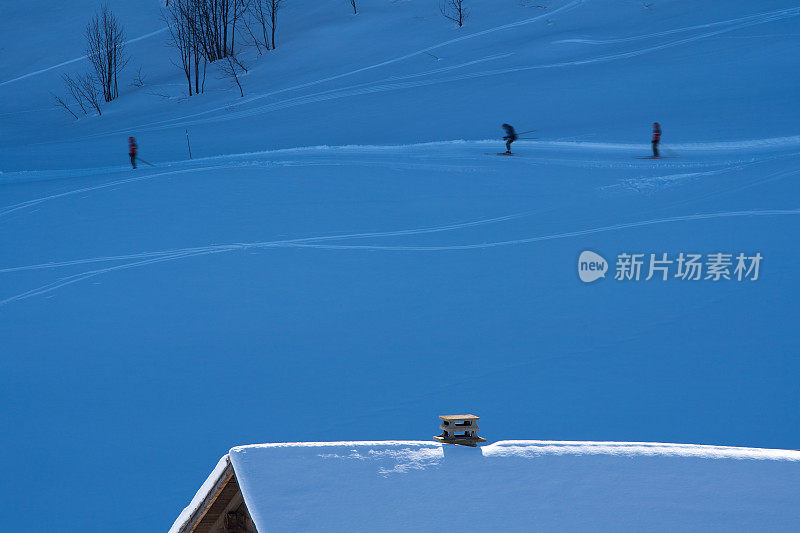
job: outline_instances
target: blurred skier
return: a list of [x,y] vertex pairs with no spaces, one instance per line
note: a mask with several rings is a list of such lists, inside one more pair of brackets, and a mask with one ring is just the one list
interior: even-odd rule
[[130,136],[128,140],[129,150],[129,155],[130,159],[133,169],[136,169],[136,160],[138,151],[138,147],[134,137]]
[[653,135],[651,143],[652,143],[653,157],[658,159],[660,156],[658,146],[660,142],[661,134],[661,129],[659,123],[655,122],[653,125]]
[[515,131],[513,126],[504,123],[502,126],[506,134],[503,138],[506,142],[506,146],[507,150],[504,154],[511,154],[510,148],[512,143],[518,139],[518,136]]

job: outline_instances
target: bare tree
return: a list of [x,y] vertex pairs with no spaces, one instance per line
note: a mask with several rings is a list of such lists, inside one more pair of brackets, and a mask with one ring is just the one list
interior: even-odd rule
[[240,22],[242,22],[248,10],[249,6],[251,0],[231,0],[232,4],[231,31],[231,35],[229,53],[233,55],[234,50],[236,30]]
[[171,7],[162,12],[162,17],[166,23],[170,34],[168,45],[174,48],[178,53],[180,66],[187,80],[189,97],[193,95],[192,82],[192,71],[193,39],[193,27],[191,19],[192,11],[190,8],[190,2],[186,0],[175,0]]
[[276,47],[276,42],[275,37],[277,22],[277,16],[278,12],[283,6],[284,0],[267,0],[267,5],[271,23],[270,26],[271,30],[272,48],[275,49]]
[[262,35],[260,42],[267,50],[276,48],[276,42],[275,37],[278,11],[284,6],[284,0],[250,0],[249,11],[251,19],[256,22]]
[[356,0],[350,0],[350,2],[354,12],[354,14],[357,14],[357,9]]
[[[173,0],[172,5],[161,13],[168,27],[170,35],[168,42],[178,53],[178,63],[174,63],[183,71],[187,81],[189,96],[203,92],[205,79],[206,67],[208,60],[199,22],[202,7],[199,0]],[[193,93],[192,81],[194,81],[194,91]],[[201,70],[202,61],[202,79],[200,74]]]
[[51,96],[55,99],[56,105],[61,107],[67,111],[78,121],[78,116],[72,111],[68,105],[62,98],[55,94],[51,92]]
[[236,28],[247,8],[250,0],[188,0],[194,14],[192,18],[195,35],[202,47],[203,52],[207,60],[211,62],[224,58],[233,51],[235,38]]
[[126,41],[124,29],[106,4],[103,4],[87,25],[85,32],[87,43],[87,55],[94,71],[94,75],[100,86],[104,100],[110,102],[118,97],[118,74],[124,68],[128,61],[125,51]]
[[463,5],[464,0],[440,0],[439,8],[442,15],[446,18],[457,23],[459,27],[463,27],[463,22],[468,18],[469,12]]
[[[204,87],[206,76],[207,63],[211,60],[204,52],[204,48],[202,38],[198,24],[201,8],[200,3],[205,0],[186,0],[188,8],[190,11],[187,20],[187,27],[191,37],[191,46],[194,71],[195,93],[198,94],[204,92]],[[200,76],[200,63],[202,59],[203,68],[202,79]]]
[[245,20],[245,26],[253,41],[260,55],[262,46],[267,50],[271,50],[270,29],[271,20],[267,6],[268,0],[250,0],[248,8],[248,15]]

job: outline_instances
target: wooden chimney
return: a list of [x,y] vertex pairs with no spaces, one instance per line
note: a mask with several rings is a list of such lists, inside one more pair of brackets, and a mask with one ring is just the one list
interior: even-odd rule
[[477,424],[479,417],[470,414],[464,415],[442,415],[438,417],[442,420],[440,427],[443,433],[433,438],[440,442],[475,447],[480,442],[485,442],[487,440],[477,435],[479,428]]

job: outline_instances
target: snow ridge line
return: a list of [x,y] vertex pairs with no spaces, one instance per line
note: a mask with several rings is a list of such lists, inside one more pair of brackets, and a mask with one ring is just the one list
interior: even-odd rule
[[500,441],[481,448],[484,456],[513,456],[534,457],[544,455],[603,455],[692,457],[712,459],[765,460],[800,461],[800,451],[789,450],[709,445],[638,442],[568,441]]
[[[800,451],[778,449],[695,444],[647,442],[601,441],[558,441],[536,440],[501,440],[478,448],[476,452],[485,457],[519,456],[528,458],[545,455],[602,455],[694,457],[714,459],[744,459],[800,461]],[[285,448],[331,448],[340,447],[354,449],[368,447],[400,447],[424,449],[441,449],[446,445],[430,441],[332,441],[328,442],[292,442],[270,443],[237,446],[231,449],[229,454],[245,454],[251,450]]]
[[[427,251],[453,251],[481,249],[524,244],[581,236],[624,229],[642,227],[659,224],[721,218],[760,216],[793,216],[800,215],[800,208],[796,209],[754,210],[687,215],[620,224],[589,229],[520,239],[464,245],[434,246],[337,245],[314,244],[315,241],[428,233],[436,231],[447,231],[438,227],[426,230],[401,230],[394,232],[353,234],[352,236],[334,236],[312,237],[290,241],[273,241],[246,243],[238,243],[181,249],[168,252],[154,252],[152,256],[145,253],[134,255],[145,259],[130,263],[92,270],[69,276],[16,295],[0,300],[0,307],[13,302],[48,293],[63,287],[103,274],[172,260],[241,250],[289,247],[331,250]],[[454,224],[446,227],[453,229],[487,222],[477,221],[472,223]],[[16,270],[47,268],[47,264],[28,267],[16,267]],[[525,215],[508,215],[512,217]]]
[[[313,152],[344,152],[355,153],[364,152],[387,153],[418,148],[471,145],[481,146],[498,144],[498,139],[478,139],[474,140],[456,139],[415,143],[388,145],[315,145],[216,155],[188,160],[178,160],[159,163],[166,167],[183,164],[194,164],[229,159],[242,159],[265,156]],[[665,145],[671,149],[690,151],[739,151],[743,149],[780,149],[800,146],[800,135],[735,141],[672,143]],[[83,177],[100,174],[104,172],[117,172],[127,170],[128,166],[121,166],[102,169],[90,168],[57,170],[45,169],[8,172],[0,180],[0,186],[4,183],[16,183],[46,179],[57,179],[61,177]],[[520,140],[514,146],[523,146],[580,149],[631,151],[649,150],[649,143],[628,143],[614,142],[543,140],[532,141]],[[0,218],[8,213],[52,199],[169,174],[207,170],[218,168],[230,168],[231,164],[205,167],[194,167],[190,169],[174,170],[119,180],[106,184],[69,191],[0,208]],[[35,176],[46,173],[46,177]]]
[[[388,152],[419,148],[470,145],[498,145],[498,139],[455,139],[447,140],[388,145],[367,145],[359,144],[337,145],[314,145],[212,156],[191,160],[196,162],[200,161],[230,158],[316,151],[343,152]],[[668,143],[669,148],[696,151],[717,151],[765,148],[783,148],[800,146],[800,134],[791,136],[735,141]],[[596,141],[518,140],[515,145],[605,150],[626,150],[635,151],[650,147],[650,143],[594,142]]]

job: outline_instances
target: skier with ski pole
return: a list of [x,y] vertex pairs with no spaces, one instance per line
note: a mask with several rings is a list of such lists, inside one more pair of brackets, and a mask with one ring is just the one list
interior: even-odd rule
[[128,140],[129,150],[129,155],[132,167],[135,171],[136,167],[136,162],[138,150],[137,144],[133,136],[130,136]]
[[142,159],[138,156],[138,146],[136,142],[134,137],[130,136],[128,140],[129,144],[129,155],[133,169],[136,169],[136,160],[140,161],[152,167],[156,167],[151,163]]
[[506,142],[506,149],[505,155],[511,155],[511,151],[510,148],[512,143],[518,139],[518,136],[514,129],[514,127],[506,123],[501,125],[505,132],[505,136],[503,138]]

